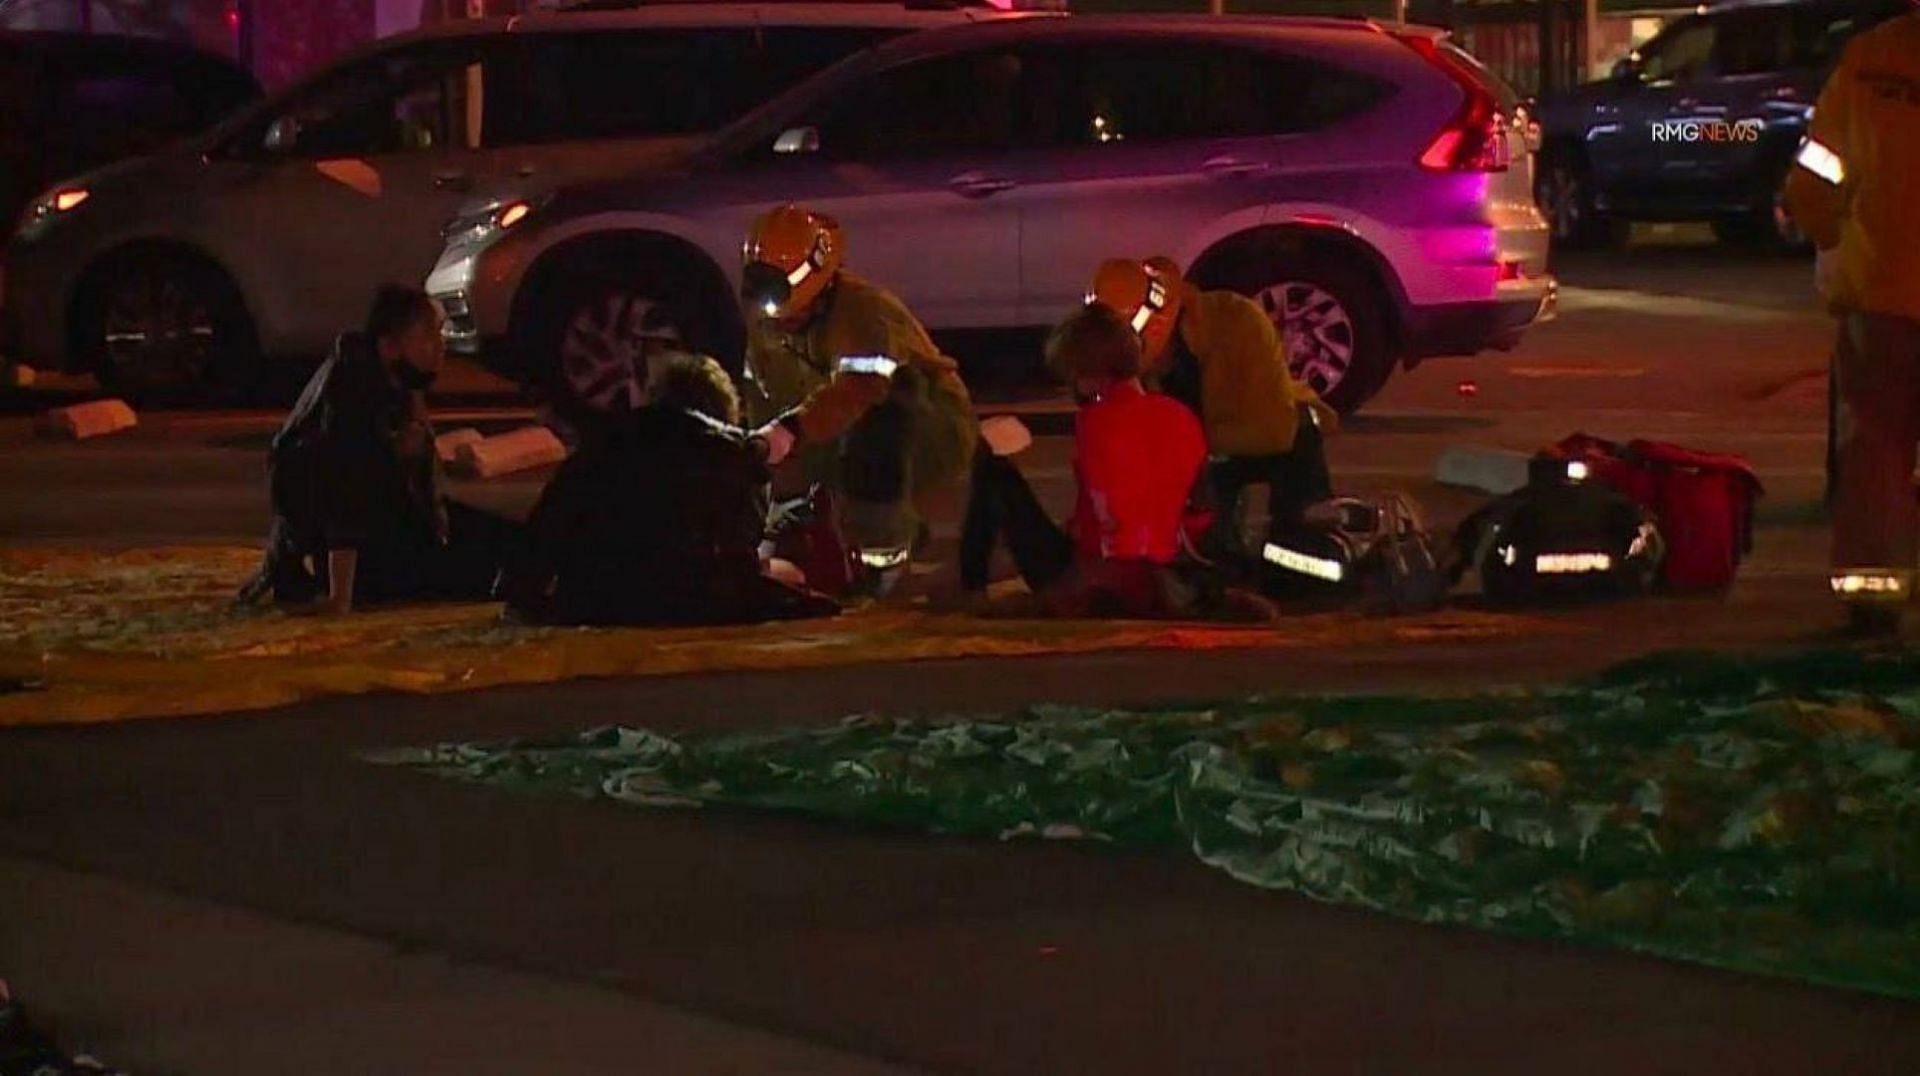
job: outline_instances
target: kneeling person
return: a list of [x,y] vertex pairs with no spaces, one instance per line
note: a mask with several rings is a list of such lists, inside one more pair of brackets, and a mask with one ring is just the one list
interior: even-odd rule
[[534,622],[599,625],[740,623],[832,614],[836,608],[831,601],[763,576],[759,552],[768,513],[768,470],[760,452],[738,426],[740,405],[730,378],[716,362],[703,356],[675,355],[656,360],[646,389],[648,405],[613,418],[562,465],[541,496],[530,523],[530,550],[525,563],[510,574],[503,587],[512,612]]
[[358,601],[488,600],[500,569],[516,549],[522,529],[516,523],[442,496],[440,469],[424,396],[442,367],[445,355],[438,307],[421,291],[389,285],[375,295],[363,332],[340,336],[333,352],[308,383],[268,451],[273,521],[264,566],[241,595],[248,602],[270,592],[280,602],[318,612],[345,613]]
[[964,477],[978,429],[957,364],[934,345],[924,328],[894,295],[844,270],[841,229],[829,218],[789,205],[775,209],[757,221],[745,245],[742,295],[750,323],[747,352],[750,411],[774,465],[795,452],[807,477],[843,495],[845,529],[865,565],[879,575],[881,589],[906,566],[920,529],[918,503],[930,492]]
[[1269,542],[1300,528],[1308,507],[1332,496],[1321,430],[1336,425],[1337,414],[1291,374],[1284,345],[1269,316],[1254,301],[1231,291],[1203,291],[1187,283],[1169,259],[1155,258],[1144,261],[1112,260],[1098,267],[1089,298],[1113,311],[1141,337],[1148,383],[1191,407],[1204,424],[1211,461],[1209,472],[1211,494],[1220,522],[1209,534],[1209,552],[1244,557],[1250,552],[1238,547],[1241,502],[1247,486],[1265,484],[1269,492]]

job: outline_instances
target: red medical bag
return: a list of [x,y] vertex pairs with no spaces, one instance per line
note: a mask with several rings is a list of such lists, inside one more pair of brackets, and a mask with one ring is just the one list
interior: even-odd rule
[[1754,504],[1764,492],[1750,464],[1741,456],[1699,452],[1668,443],[1638,440],[1623,445],[1577,433],[1546,450],[1551,455],[1587,466],[1587,479],[1611,485],[1657,516],[1667,547],[1660,583],[1672,591],[1710,591],[1729,588],[1752,545]]

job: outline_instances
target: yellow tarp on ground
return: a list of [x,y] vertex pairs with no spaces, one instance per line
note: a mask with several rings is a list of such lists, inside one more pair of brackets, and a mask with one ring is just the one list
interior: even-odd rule
[[441,605],[369,611],[334,620],[290,617],[275,611],[235,612],[231,596],[258,561],[258,551],[228,547],[180,547],[109,553],[80,550],[0,550],[0,679],[18,690],[0,689],[0,725],[90,722],[261,709],[322,697],[383,691],[448,692],[585,677],[796,668],[973,656],[1013,656],[1129,649],[1278,648],[1510,636],[1542,630],[1542,620],[1458,611],[1404,620],[1369,620],[1343,614],[1302,617],[1276,627],[982,619],[900,610],[870,610],[823,621],[706,629],[553,629],[502,625],[495,605]]

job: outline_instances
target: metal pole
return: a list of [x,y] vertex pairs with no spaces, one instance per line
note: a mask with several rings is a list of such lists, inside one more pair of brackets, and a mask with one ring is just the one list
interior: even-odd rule
[[1540,95],[1545,96],[1561,88],[1559,72],[1562,58],[1561,25],[1561,5],[1565,0],[1539,0],[1539,67],[1538,78]]
[[93,28],[93,17],[92,0],[79,0],[78,15],[79,30],[83,32],[91,32]]
[[1584,0],[1584,37],[1581,55],[1582,63],[1579,81],[1584,81],[1600,76],[1597,70],[1599,41],[1599,21],[1598,0]]
[[1226,14],[1225,0],[1209,0],[1209,10],[1210,14],[1217,16]]

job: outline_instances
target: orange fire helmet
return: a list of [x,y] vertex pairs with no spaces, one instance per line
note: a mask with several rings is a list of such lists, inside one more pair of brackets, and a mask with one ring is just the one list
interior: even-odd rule
[[1182,285],[1177,266],[1171,259],[1157,257],[1144,262],[1130,259],[1115,259],[1104,262],[1097,269],[1087,297],[1088,304],[1097,303],[1113,311],[1130,325],[1141,338],[1143,355],[1148,365],[1152,366],[1162,357],[1171,341],[1180,313]]
[[784,318],[809,310],[832,283],[844,262],[840,225],[831,218],[788,203],[769,211],[755,221],[743,246],[742,299],[754,313],[767,317]]

